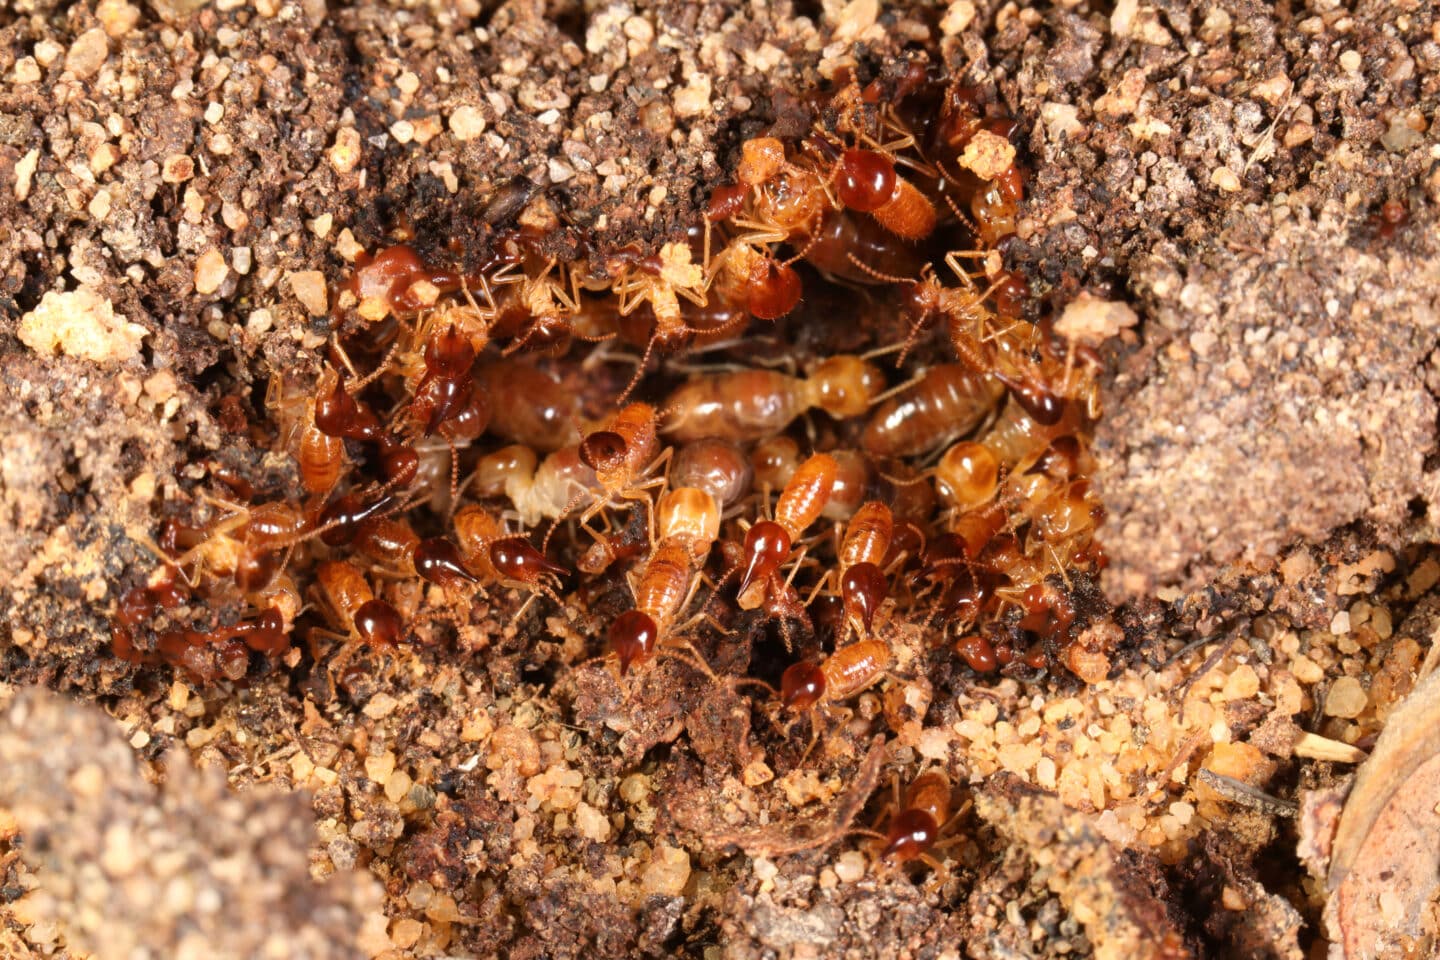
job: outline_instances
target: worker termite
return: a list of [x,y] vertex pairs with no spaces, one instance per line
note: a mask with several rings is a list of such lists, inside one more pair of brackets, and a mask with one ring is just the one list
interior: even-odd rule
[[551,561],[524,537],[507,531],[501,521],[493,513],[478,505],[472,504],[461,508],[454,516],[452,521],[463,555],[465,569],[477,571],[480,580],[521,589],[534,596],[542,592],[560,605],[561,601],[553,586],[569,572],[564,567]]
[[871,501],[862,505],[849,522],[837,556],[843,608],[847,621],[863,625],[865,635],[872,631],[875,614],[888,592],[888,585],[881,564],[888,554],[894,523],[890,509],[881,502]]
[[921,240],[934,231],[938,219],[934,206],[916,186],[897,173],[893,161],[880,152],[864,149],[847,149],[841,153],[836,163],[835,183],[838,197],[848,208],[870,214],[888,231],[906,240]]
[[828,357],[801,379],[763,368],[696,377],[675,389],[663,405],[666,415],[660,431],[678,441],[686,442],[709,437],[735,441],[757,440],[780,433],[805,410],[817,407],[838,420],[862,415],[884,387],[883,374],[864,359],[849,354]]
[[930,367],[917,381],[904,387],[874,408],[861,436],[861,448],[872,454],[882,456],[906,456],[924,453],[941,446],[973,430],[992,412],[1004,388],[965,364],[953,363]]
[[816,453],[800,465],[784,488],[776,504],[773,520],[761,520],[752,525],[746,534],[743,550],[745,568],[740,580],[738,603],[742,609],[753,609],[763,602],[781,565],[789,556],[792,545],[820,515],[830,495],[838,465],[829,454]]
[[654,408],[644,403],[632,403],[620,409],[601,429],[587,434],[579,445],[579,458],[593,470],[602,495],[581,514],[580,521],[582,525],[602,509],[618,500],[641,500],[649,507],[648,489],[665,484],[665,477],[649,477],[671,457],[671,447],[660,452],[657,434],[658,419]]
[[[329,662],[330,670],[338,670],[349,660],[358,646],[366,646],[377,649],[395,647],[405,638],[405,627],[400,615],[390,603],[376,597],[365,577],[353,564],[342,560],[323,561],[316,569],[316,582],[321,603],[328,610],[331,621],[341,632],[342,648]],[[312,631],[312,646],[317,633]]]
[[881,640],[867,639],[841,647],[820,662],[802,661],[787,668],[781,677],[780,700],[784,707],[797,714],[811,716],[812,734],[810,743],[798,763],[802,765],[820,737],[821,729],[813,717],[818,713],[828,717],[836,713],[849,716],[850,710],[836,705],[861,693],[888,676],[894,657],[889,644]]
[[937,770],[931,770],[916,777],[902,794],[896,780],[894,801],[889,811],[887,831],[883,834],[870,830],[854,831],[879,840],[877,858],[881,864],[895,868],[903,868],[910,863],[922,863],[933,871],[928,886],[937,886],[949,877],[949,869],[934,853],[956,840],[942,840],[941,835],[969,809],[968,802],[952,813],[952,787],[945,774]]
[[701,671],[714,676],[691,641],[676,636],[675,621],[688,604],[698,584],[695,575],[699,563],[709,551],[719,532],[720,508],[711,493],[695,488],[677,488],[666,493],[658,505],[659,535],[643,573],[631,583],[635,608],[621,614],[611,625],[609,632],[610,645],[618,660],[620,673],[624,676],[631,666],[652,659],[664,643],[688,647]]

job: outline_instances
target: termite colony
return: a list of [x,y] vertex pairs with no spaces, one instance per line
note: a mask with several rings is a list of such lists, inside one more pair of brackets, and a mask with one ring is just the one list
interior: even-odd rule
[[[911,63],[864,84],[847,77],[809,104],[816,119],[803,134],[757,136],[742,143],[733,181],[712,191],[703,223],[652,254],[629,249],[559,262],[534,225],[500,228],[478,269],[433,267],[402,243],[362,256],[336,297],[331,339],[316,358],[317,375],[276,372],[265,400],[273,423],[253,435],[292,456],[299,490],[257,496],[245,479],[212,463],[206,522],[166,521],[153,547],[165,560],[148,583],[125,594],[113,619],[114,653],[133,662],[173,664],[196,682],[242,681],[267,668],[306,668],[344,682],[364,665],[403,659],[421,620],[465,618],[477,596],[501,611],[526,606],[531,637],[560,615],[592,640],[586,668],[616,671],[622,687],[662,655],[689,664],[699,681],[749,690],[777,716],[810,719],[812,747],[827,714],[896,673],[891,642],[900,626],[918,627],[932,648],[925,662],[945,683],[999,673],[1025,678],[1060,669],[1092,680],[1098,653],[1076,642],[1096,612],[1094,577],[1105,561],[1093,537],[1102,512],[1090,486],[1089,437],[1098,414],[1097,355],[1054,335],[1050,310],[1003,261],[1023,200],[1025,176],[1012,141],[1016,125],[974,90]],[[925,857],[950,806],[948,780],[929,773],[897,805],[883,849],[895,861]],[[742,636],[750,657],[732,655]]]

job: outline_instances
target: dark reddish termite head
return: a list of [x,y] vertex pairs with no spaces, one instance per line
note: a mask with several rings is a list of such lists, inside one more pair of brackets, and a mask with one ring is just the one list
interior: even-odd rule
[[399,643],[405,634],[404,622],[397,610],[388,602],[373,598],[361,605],[356,611],[353,618],[356,634],[364,643],[373,647],[393,646]]
[[233,580],[242,592],[255,592],[269,584],[278,571],[280,556],[274,553],[263,553],[247,550],[241,552],[237,560]]
[[626,676],[631,665],[644,662],[653,655],[659,640],[659,629],[653,618],[642,611],[632,610],[622,613],[612,624],[609,631],[610,644],[618,659],[621,676]]
[[492,411],[488,393],[480,388],[472,388],[468,401],[448,419],[439,425],[441,435],[452,442],[476,441],[483,434],[490,421]]
[[806,660],[787,667],[781,678],[781,700],[785,707],[797,712],[806,710],[818,703],[824,694],[826,683],[823,669],[817,664]]
[[393,486],[409,486],[417,477],[419,466],[419,454],[413,447],[388,434],[382,434],[379,454],[381,468],[389,484]]
[[414,549],[413,561],[416,572],[423,578],[444,588],[462,588],[465,584],[478,583],[478,578],[464,567],[457,547],[444,537],[433,537],[421,541]]
[[841,591],[847,619],[857,619],[862,623],[867,634],[871,632],[876,611],[888,593],[888,584],[880,568],[874,563],[865,562],[852,565],[843,572],[841,579]]
[[706,209],[706,219],[713,223],[732,218],[742,210],[749,189],[746,185],[738,183],[716,187],[712,193]]
[[796,271],[788,264],[765,257],[755,259],[748,278],[747,291],[747,308],[752,315],[763,320],[776,320],[792,311],[800,300],[802,289],[801,279]]
[[989,640],[979,634],[972,634],[961,638],[955,645],[955,650],[976,673],[989,673],[997,669],[998,663],[995,651]]
[[838,197],[845,206],[861,212],[873,212],[890,201],[895,191],[896,176],[893,163],[881,154],[870,150],[849,149],[843,152],[837,167],[835,183]]
[[1001,372],[996,372],[995,376],[1008,390],[1010,394],[1027,414],[1037,423],[1046,426],[1052,426],[1060,421],[1064,414],[1065,399],[1054,393],[1042,384],[1026,378],[1017,378]]
[[475,349],[468,337],[461,333],[455,324],[450,325],[429,339],[424,350],[424,360],[428,376],[455,378],[467,375],[475,361]]
[[1012,319],[1021,317],[1025,303],[1029,295],[1029,284],[1025,276],[1017,271],[1006,271],[995,281],[993,294],[996,312],[1002,317]]
[[519,535],[495,540],[488,546],[492,566],[505,578],[524,583],[536,583],[547,573],[561,578],[569,572],[566,568],[550,560],[527,540]]
[[932,815],[923,809],[912,808],[899,811],[891,820],[886,843],[880,856],[883,860],[893,863],[904,863],[915,859],[927,852],[937,839],[939,827]]
[[791,537],[784,527],[773,521],[756,522],[747,533],[744,544],[746,568],[740,582],[739,592],[743,594],[753,584],[764,581],[777,572],[781,564],[788,555],[791,547]]
[[315,425],[323,433],[332,437],[372,442],[379,438],[381,430],[379,420],[369,408],[358,401],[345,389],[343,373],[336,377],[333,388],[316,399],[314,410]]

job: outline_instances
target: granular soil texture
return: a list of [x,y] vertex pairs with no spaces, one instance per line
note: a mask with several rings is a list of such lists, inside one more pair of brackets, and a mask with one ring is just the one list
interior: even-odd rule
[[[218,862],[193,888],[208,930],[262,930],[234,947],[260,956],[277,916],[294,925],[293,955],[439,956],[1303,956],[1332,938],[1423,956],[1436,928],[1432,889],[1395,888],[1373,918],[1332,901],[1323,801],[1369,752],[1428,667],[1440,566],[1434,555],[1439,149],[1433,127],[1440,74],[1440,24],[1427,3],[955,3],[937,8],[869,3],[367,4],[21,0],[0,13],[0,668],[0,753],[39,772],[48,749],[75,756],[44,771],[71,799],[48,804],[0,786],[0,945],[13,956],[75,956],[141,940],[153,956],[209,955],[179,920],[138,928],[110,903],[142,903],[184,863]],[[274,672],[244,688],[206,687],[110,657],[109,618],[121,593],[155,568],[144,542],[207,460],[275,484],[289,467],[247,439],[271,373],[303,365],[328,336],[327,302],[355,254],[403,230],[426,256],[482,257],[495,226],[525,210],[563,259],[585,238],[603,251],[652,250],[696,222],[748,136],[808,123],[803,97],[848,64],[872,73],[923,47],[1017,116],[1033,181],[1008,261],[1056,304],[1083,292],[1130,303],[1142,322],[1107,345],[1106,413],[1098,432],[1109,581],[1125,655],[1102,683],[939,677],[870,694],[806,764],[757,763],[740,697],[667,660],[624,693],[604,671],[563,668],[579,643],[557,610],[515,624],[501,603],[408,664],[340,690]],[[939,874],[879,870],[855,830],[879,821],[894,773],[943,768],[968,804]],[[243,889],[254,869],[284,895],[305,878],[350,877],[305,916]],[[277,852],[296,841],[274,825],[309,808],[316,829],[305,865]],[[185,767],[222,769],[239,801]],[[80,707],[48,702],[29,687],[57,689]],[[319,946],[347,928],[356,945]]]

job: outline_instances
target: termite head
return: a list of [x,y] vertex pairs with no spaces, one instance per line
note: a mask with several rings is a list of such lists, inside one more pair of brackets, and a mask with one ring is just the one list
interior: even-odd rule
[[718,186],[712,193],[706,209],[706,219],[713,223],[729,219],[740,213],[749,189],[744,183]]
[[873,212],[890,201],[895,192],[896,177],[893,163],[880,153],[868,150],[850,149],[841,154],[836,173],[836,193],[845,207],[862,212]]
[[954,649],[976,673],[988,673],[994,671],[999,665],[994,647],[987,638],[978,634],[969,634],[956,641]]
[[618,433],[607,430],[591,432],[582,441],[579,448],[579,455],[582,462],[598,472],[613,470],[624,465],[628,450],[626,440]]
[[413,553],[413,561],[416,572],[423,578],[444,588],[451,589],[462,589],[464,584],[478,583],[478,578],[463,566],[459,552],[455,545],[443,537],[431,537],[417,544]]
[[396,486],[409,486],[417,477],[420,463],[419,456],[414,447],[401,441],[387,433],[381,435],[379,455],[380,465],[389,485]]
[[786,708],[798,712],[806,710],[814,706],[824,695],[826,683],[823,669],[817,664],[806,660],[787,667],[781,679],[781,701]]
[[503,577],[525,583],[536,583],[546,574],[562,577],[568,572],[566,568],[551,561],[525,538],[518,536],[512,536],[493,541],[488,548],[492,565]]
[[625,676],[633,663],[643,662],[652,656],[659,641],[659,627],[651,616],[639,610],[631,610],[623,613],[612,623],[609,633],[610,644],[617,656],[621,677]]
[[740,582],[739,591],[742,596],[753,584],[765,581],[778,570],[781,564],[791,551],[791,536],[779,523],[769,520],[756,522],[746,534],[744,549],[747,565]]
[[234,580],[241,591],[249,593],[260,590],[274,578],[279,566],[279,557],[276,553],[241,550],[235,565]]
[[1052,426],[1060,421],[1064,414],[1065,400],[1040,382],[1027,378],[1012,376],[1002,371],[995,371],[995,377],[1009,390],[1010,394],[1027,414],[1037,423],[1046,426]]
[[368,645],[376,647],[397,645],[404,635],[404,623],[400,615],[392,605],[385,601],[374,598],[361,605],[352,617],[357,636]]
[[802,291],[802,284],[798,273],[788,264],[766,256],[753,258],[747,282],[747,308],[752,315],[761,320],[775,320],[788,314],[799,302]]
[[369,409],[363,409],[344,387],[344,373],[335,376],[332,389],[316,398],[314,408],[314,419],[316,427],[327,436],[368,441],[374,441],[379,437],[380,427],[379,421]]
[[881,853],[881,860],[894,864],[904,863],[915,859],[928,851],[936,841],[939,827],[932,815],[924,809],[909,808],[898,812],[892,817],[887,835],[887,842]]
[[447,328],[434,336],[427,342],[424,352],[424,361],[428,372],[435,377],[452,378],[463,376],[468,373],[475,360],[475,350],[469,338],[462,333],[455,324],[450,324]]
[[873,563],[865,562],[855,564],[846,569],[841,579],[841,588],[846,619],[857,619],[862,623],[867,634],[871,632],[876,611],[888,592],[888,585],[880,568]]

